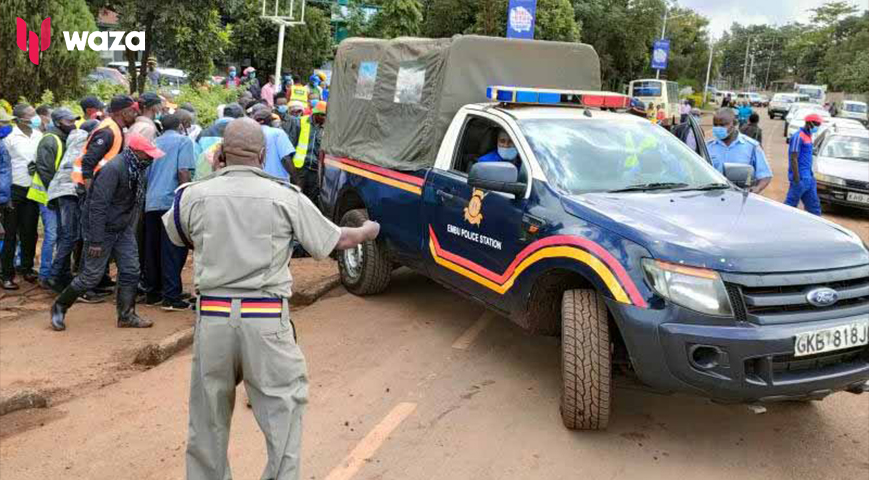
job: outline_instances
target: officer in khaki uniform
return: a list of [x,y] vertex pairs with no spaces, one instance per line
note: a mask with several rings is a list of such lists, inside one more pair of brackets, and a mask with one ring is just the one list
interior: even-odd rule
[[295,239],[315,258],[325,258],[335,249],[347,249],[376,238],[380,225],[371,221],[358,228],[340,228],[325,218],[298,188],[261,171],[265,156],[263,132],[258,124],[249,118],[234,119],[226,128],[222,148],[217,154],[221,169],[202,180],[178,188],[173,207],[162,219],[172,243],[194,249],[195,279],[198,301],[191,380],[189,434],[187,453],[187,480],[231,480],[227,456],[230,426],[237,384],[243,379],[256,419],[266,438],[268,461],[261,479],[298,480],[302,413],[309,394],[305,360],[297,344],[288,306],[292,283],[288,265]]

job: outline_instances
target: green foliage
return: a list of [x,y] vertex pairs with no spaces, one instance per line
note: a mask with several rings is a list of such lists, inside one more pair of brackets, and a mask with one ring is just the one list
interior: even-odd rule
[[406,36],[419,36],[421,31],[421,26],[423,21],[422,8],[418,0],[384,0],[382,3],[382,8],[375,17],[368,33],[373,36],[381,38],[394,38]]
[[575,13],[569,0],[538,0],[537,7],[535,30],[535,39],[540,40],[560,41],[569,42],[577,42],[580,38],[580,28],[574,17]]
[[425,3],[423,10],[424,17],[423,30],[423,36],[431,38],[446,38],[469,31],[475,23],[478,2],[463,0],[430,0]]
[[502,37],[506,36],[506,24],[508,0],[479,0],[477,3],[477,10],[475,22],[471,29],[471,33],[488,36]]
[[229,89],[219,86],[206,86],[194,87],[186,85],[181,87],[181,92],[175,99],[175,103],[179,105],[190,102],[196,111],[197,121],[200,125],[207,126],[214,122],[217,118],[217,107],[222,104],[227,104],[237,101],[238,93],[236,89]]
[[[68,51],[63,40],[63,31],[96,31],[96,24],[84,0],[46,0],[35,2],[31,0],[3,0],[0,10],[0,44],[3,50],[0,56],[0,96],[10,100],[21,97],[38,98],[49,86],[59,98],[75,96],[83,92],[82,79],[98,65],[98,54],[92,50]],[[52,35],[50,47],[40,55],[40,65],[32,65],[27,54],[16,47],[16,17],[20,17],[26,21],[29,30],[39,33],[42,20],[48,17],[52,17]]]

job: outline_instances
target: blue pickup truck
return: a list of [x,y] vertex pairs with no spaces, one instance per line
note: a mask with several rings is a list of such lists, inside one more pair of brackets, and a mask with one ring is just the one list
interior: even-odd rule
[[[355,226],[370,218],[381,223],[381,238],[338,255],[342,284],[355,295],[374,295],[387,289],[393,269],[406,265],[536,333],[561,336],[563,390],[560,414],[570,429],[606,429],[611,405],[613,364],[623,365],[645,384],[662,391],[692,393],[724,402],[767,402],[781,400],[817,400],[837,391],[864,392],[869,376],[869,249],[854,233],[827,221],[743,190],[751,172],[731,165],[723,176],[664,129],[624,112],[630,98],[603,92],[495,86],[488,89],[489,101],[460,106],[440,141],[432,167],[404,171],[330,152],[329,139],[321,165],[321,205],[325,214],[341,225]],[[326,131],[339,124],[330,117]]]

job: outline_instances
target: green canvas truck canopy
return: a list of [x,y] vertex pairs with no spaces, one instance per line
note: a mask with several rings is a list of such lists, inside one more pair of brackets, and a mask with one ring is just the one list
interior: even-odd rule
[[490,37],[459,35],[446,39],[397,38],[393,40],[349,38],[340,44],[333,66],[327,126],[322,146],[329,155],[347,157],[396,170],[415,170],[433,166],[442,140],[455,114],[465,104],[488,102],[486,88],[492,85],[507,85],[557,89],[601,90],[599,58],[593,48],[587,44],[506,39]]

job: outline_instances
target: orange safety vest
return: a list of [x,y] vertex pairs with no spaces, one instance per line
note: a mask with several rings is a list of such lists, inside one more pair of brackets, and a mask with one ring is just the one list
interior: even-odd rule
[[116,122],[111,118],[107,118],[101,122],[88,139],[80,156],[74,160],[71,178],[75,183],[84,185],[84,181],[82,169],[82,158],[86,153],[91,140],[96,132],[102,129],[107,128],[111,129],[114,138],[113,143],[110,149],[94,168],[94,174],[100,170],[107,162],[120,153],[123,145],[122,133],[120,128]]

